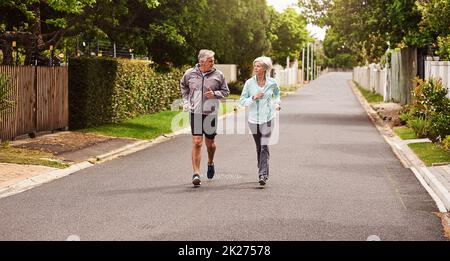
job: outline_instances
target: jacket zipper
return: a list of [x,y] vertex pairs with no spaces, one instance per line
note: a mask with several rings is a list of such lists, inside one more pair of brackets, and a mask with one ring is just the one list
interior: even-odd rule
[[204,79],[206,75],[202,75],[202,86],[201,93],[202,91],[201,95],[202,99],[201,100],[201,113],[204,114],[204,108],[203,106],[204,102],[203,98],[204,94]]

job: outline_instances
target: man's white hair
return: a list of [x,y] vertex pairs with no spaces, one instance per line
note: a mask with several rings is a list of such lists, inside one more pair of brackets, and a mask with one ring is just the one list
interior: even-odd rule
[[205,49],[203,49],[199,51],[198,57],[198,61],[201,62],[206,60],[210,58],[213,58],[215,54],[213,51]]
[[269,72],[272,68],[272,61],[270,57],[262,56],[257,58],[253,61],[253,65],[255,65],[256,62],[262,63],[261,64],[266,72]]

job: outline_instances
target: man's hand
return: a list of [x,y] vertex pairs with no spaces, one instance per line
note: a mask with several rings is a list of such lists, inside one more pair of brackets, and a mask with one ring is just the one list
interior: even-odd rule
[[187,112],[188,110],[189,112],[189,104],[184,104],[183,107],[183,111]]
[[280,111],[281,110],[281,106],[279,104],[275,104],[275,109],[276,111]]
[[203,94],[209,99],[211,99],[215,97],[214,92],[210,89],[212,88],[208,88],[208,91]]
[[262,98],[264,95],[264,93],[262,92],[260,92],[256,94],[253,96],[254,101],[255,100]]

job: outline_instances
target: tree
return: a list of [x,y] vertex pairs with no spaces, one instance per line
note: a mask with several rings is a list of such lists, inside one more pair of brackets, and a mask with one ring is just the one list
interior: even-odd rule
[[347,44],[345,40],[338,34],[333,31],[333,28],[327,29],[325,38],[323,44],[324,53],[326,57],[326,66],[334,68],[353,68],[356,64],[356,59],[358,56],[353,51],[349,49]]
[[422,19],[420,25],[421,30],[427,29],[434,37],[441,36],[446,36],[450,35],[450,0],[417,0],[417,6],[422,15]]
[[[421,19],[421,15],[415,3],[415,0],[380,0],[376,1],[346,0],[323,1],[315,0],[300,0],[299,5],[312,13],[311,17],[313,21],[317,21],[325,25],[332,27],[335,34],[339,35],[339,39],[354,53],[359,55],[358,59],[360,63],[373,62],[377,62],[388,47],[421,46],[425,43],[424,38],[419,32],[418,24]],[[320,6],[320,2],[326,3]]]
[[303,46],[310,40],[306,26],[306,18],[302,15],[292,8],[287,8],[283,13],[279,14],[273,9],[271,9],[271,33],[272,37],[271,42],[271,49],[270,56],[273,57],[275,62],[285,66],[286,64],[286,58],[289,57],[293,60],[298,59],[302,51]]
[[[50,45],[57,46],[64,36],[68,36],[75,35],[86,30],[94,31],[99,28],[102,32],[125,30],[129,29],[128,25],[132,23],[138,16],[128,16],[130,10],[135,10],[134,14],[147,11],[157,6],[158,0],[135,0],[131,1],[121,0],[114,1],[106,0],[21,0],[17,1],[5,0],[0,3],[0,7],[3,13],[9,14],[1,19],[1,30],[0,38],[2,46],[2,50],[6,59],[5,63],[10,63],[9,59],[11,51],[10,44],[13,40],[23,44],[27,58],[25,62],[29,63],[32,56],[48,49]],[[124,22],[126,16],[127,23]],[[120,25],[118,21],[122,22]]]

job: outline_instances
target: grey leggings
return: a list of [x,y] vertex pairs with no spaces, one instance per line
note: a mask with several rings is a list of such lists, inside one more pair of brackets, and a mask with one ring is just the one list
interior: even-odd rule
[[272,125],[272,121],[261,124],[254,124],[249,122],[249,126],[256,145],[258,167],[259,171],[258,172],[259,176],[265,176],[267,179],[269,175],[269,161],[270,155],[268,146],[273,126]]

